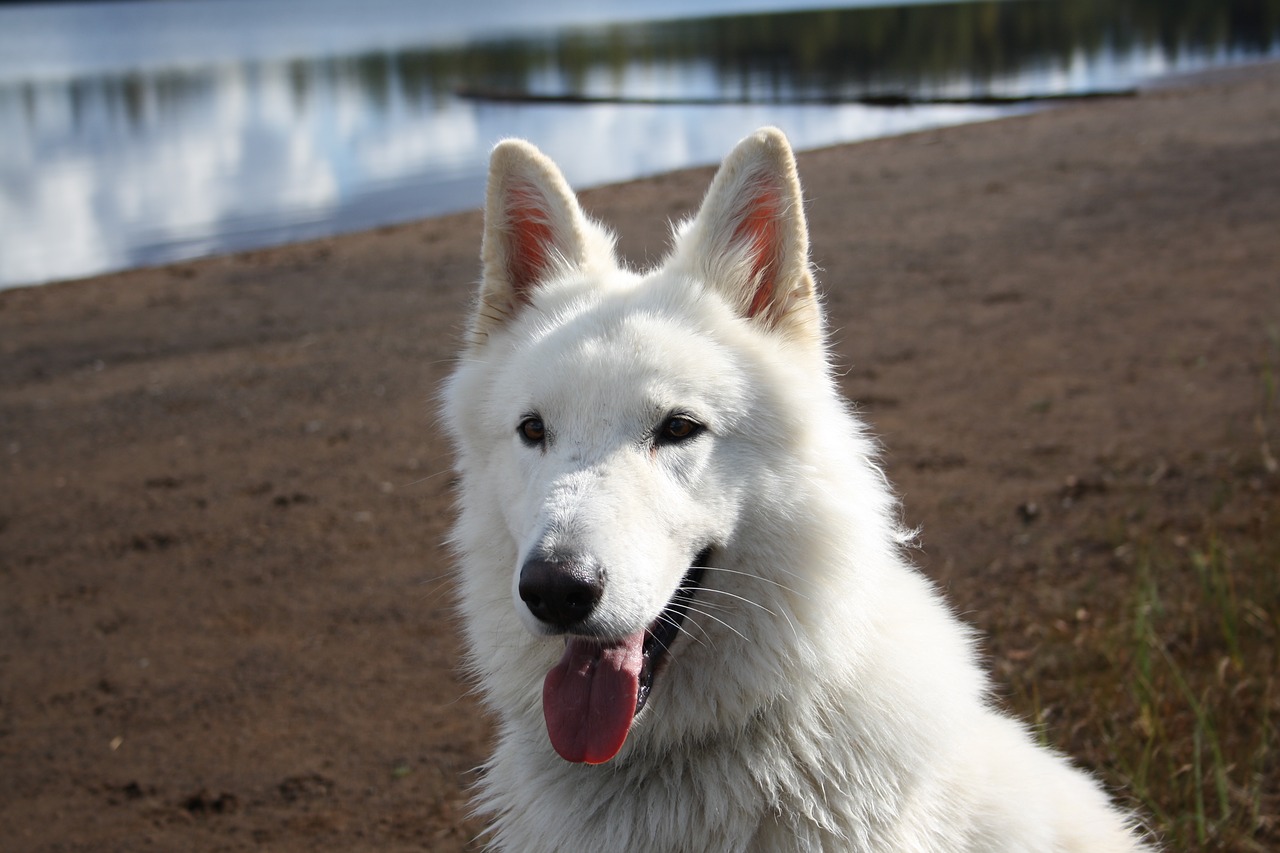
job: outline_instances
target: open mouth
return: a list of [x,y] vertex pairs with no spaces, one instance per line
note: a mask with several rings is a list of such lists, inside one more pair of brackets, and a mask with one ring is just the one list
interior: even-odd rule
[[710,558],[711,548],[707,548],[696,555],[693,565],[689,568],[668,605],[645,633],[642,649],[642,667],[640,672],[635,714],[639,713],[646,703],[656,674],[680,630],[693,596],[700,587],[706,565]]
[[543,708],[548,734],[557,753],[567,761],[599,765],[613,758],[622,748],[635,717],[647,703],[655,678],[682,626],[693,597],[699,588],[712,550],[707,548],[697,554],[666,607],[648,628],[609,642],[582,636],[567,637],[563,657],[547,674],[543,686]]

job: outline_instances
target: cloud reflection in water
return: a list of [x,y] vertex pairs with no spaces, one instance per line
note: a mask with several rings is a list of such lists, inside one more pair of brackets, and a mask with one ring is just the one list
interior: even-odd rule
[[[51,66],[25,73],[0,61],[0,287],[66,278],[369,227],[478,206],[488,151],[496,140],[512,134],[532,139],[562,165],[578,188],[717,161],[740,137],[763,124],[781,125],[800,149],[1000,116],[1011,108],[957,104],[878,109],[854,104],[796,104],[797,99],[895,93],[954,96],[1076,92],[1138,83],[1156,74],[1278,54],[1280,0],[1186,0],[1172,23],[1159,0],[1075,0],[1052,4],[991,2],[749,16],[566,30],[515,41],[391,48],[347,54],[318,42],[315,58],[232,54],[220,62],[215,44],[188,65],[140,62]],[[715,105],[521,104],[465,100],[454,93],[462,85],[507,91],[633,98],[757,97],[771,103]],[[244,15],[245,5],[194,2],[186,4],[120,4],[133,17],[164,8],[166,32],[183,32],[182,8],[205,14]],[[110,16],[116,3],[66,9],[40,6],[41,14],[89,25],[80,15]],[[11,27],[0,38],[0,55],[21,36]],[[259,8],[281,13],[284,4],[265,1]],[[0,9],[0,24],[24,20]],[[346,4],[314,6],[354,14]]]

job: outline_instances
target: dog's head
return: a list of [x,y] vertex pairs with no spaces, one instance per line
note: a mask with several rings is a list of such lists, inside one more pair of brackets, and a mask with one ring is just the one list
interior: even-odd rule
[[[673,251],[659,268],[642,276],[619,266],[610,234],[586,217],[557,167],[527,142],[500,143],[492,154],[483,249],[484,276],[466,347],[445,394],[445,417],[459,450],[462,494],[456,544],[462,553],[461,594],[472,655],[492,703],[501,710],[528,706],[528,672],[540,673],[546,727],[555,750],[568,761],[603,763],[619,752],[673,648],[713,645],[748,631],[754,607],[778,615],[732,575],[772,559],[759,535],[744,537],[743,525],[761,526],[759,506],[765,493],[776,517],[795,461],[784,449],[804,427],[786,401],[796,375],[825,375],[821,319],[810,270],[800,187],[791,150],[781,132],[767,128],[739,143],[718,172],[697,215],[678,230]],[[753,571],[747,581],[773,582]]]

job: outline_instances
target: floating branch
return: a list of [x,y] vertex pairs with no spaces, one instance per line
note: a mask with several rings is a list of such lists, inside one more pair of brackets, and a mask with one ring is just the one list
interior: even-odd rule
[[807,95],[792,97],[775,96],[651,98],[647,97],[593,96],[568,93],[541,93],[481,87],[458,87],[454,92],[457,97],[478,101],[536,104],[686,106],[751,105],[832,105],[855,104],[879,107],[897,107],[931,105],[984,105],[999,106],[1043,102],[1133,97],[1137,95],[1137,88],[1093,90],[1069,93],[1046,93],[1023,95],[978,95],[962,97],[915,96],[902,93],[889,93],[858,95]]

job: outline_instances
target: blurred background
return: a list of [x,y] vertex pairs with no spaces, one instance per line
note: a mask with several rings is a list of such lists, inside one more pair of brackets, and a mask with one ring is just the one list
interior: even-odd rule
[[367,228],[474,207],[481,203],[488,149],[505,135],[528,137],[559,162],[576,188],[716,161],[741,137],[762,124],[780,125],[800,149],[991,118],[1052,103],[1034,98],[1123,92],[1162,77],[1280,56],[1280,0],[985,0],[950,3],[790,0],[566,0],[470,2],[409,0],[151,0],[144,2],[0,3],[0,288],[24,285]]

